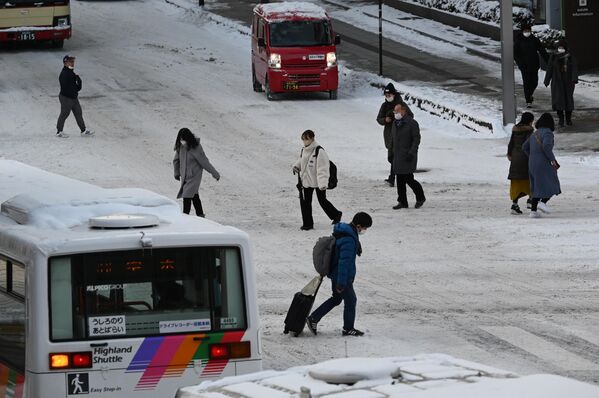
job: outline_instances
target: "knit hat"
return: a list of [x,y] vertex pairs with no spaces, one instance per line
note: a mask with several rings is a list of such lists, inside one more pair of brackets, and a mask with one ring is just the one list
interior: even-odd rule
[[397,94],[397,91],[392,83],[388,83],[384,90],[384,94],[388,94],[389,93],[395,95]]

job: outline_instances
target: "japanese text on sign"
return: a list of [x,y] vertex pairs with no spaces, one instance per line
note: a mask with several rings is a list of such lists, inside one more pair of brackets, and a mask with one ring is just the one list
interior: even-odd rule
[[209,331],[211,328],[211,323],[210,319],[197,319],[193,320],[183,320],[161,321],[159,323],[159,329],[160,333],[192,332],[199,331]]
[[112,316],[92,317],[88,318],[89,336],[103,336],[126,335],[126,320],[124,315],[118,315],[116,316]]

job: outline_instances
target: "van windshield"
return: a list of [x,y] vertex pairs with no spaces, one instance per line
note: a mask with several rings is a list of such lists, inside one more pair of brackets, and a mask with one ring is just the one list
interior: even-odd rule
[[292,21],[274,22],[269,24],[270,42],[270,47],[290,47],[313,46],[320,46],[331,45],[331,35],[329,22],[324,19],[319,21]]
[[246,328],[246,315],[240,253],[237,247],[197,247],[142,250],[81,254],[51,258],[49,274],[50,279],[51,339],[55,341],[120,338],[178,333],[194,333]]

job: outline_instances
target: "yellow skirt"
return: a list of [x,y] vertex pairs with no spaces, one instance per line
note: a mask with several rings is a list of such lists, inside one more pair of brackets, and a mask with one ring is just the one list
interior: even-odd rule
[[513,201],[520,197],[524,196],[530,196],[530,183],[528,179],[512,179],[510,186],[510,197],[512,201]]

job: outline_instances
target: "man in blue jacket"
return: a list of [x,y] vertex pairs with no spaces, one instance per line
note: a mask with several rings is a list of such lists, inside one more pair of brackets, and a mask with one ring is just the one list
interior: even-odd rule
[[365,334],[354,327],[356,303],[357,299],[353,287],[353,283],[356,273],[356,256],[360,256],[362,251],[359,239],[359,234],[363,234],[372,224],[372,218],[368,213],[358,212],[353,218],[351,224],[339,223],[334,226],[333,234],[336,238],[335,249],[331,270],[328,276],[332,282],[332,296],[313,312],[307,319],[307,326],[313,334],[317,335],[317,323],[335,307],[344,301],[344,322],[342,336],[361,336]]

